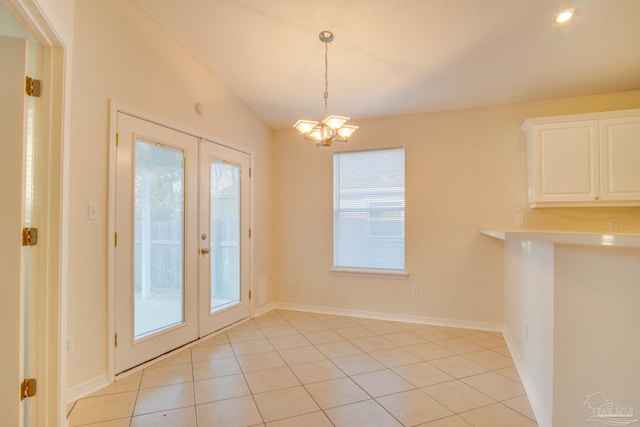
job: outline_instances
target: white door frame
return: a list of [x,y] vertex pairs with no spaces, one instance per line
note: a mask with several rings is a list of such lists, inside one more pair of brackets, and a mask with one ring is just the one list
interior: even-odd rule
[[[115,219],[116,159],[116,150],[117,116],[119,112],[169,128],[202,139],[249,154],[250,158],[250,168],[253,169],[254,153],[252,149],[228,142],[220,138],[209,136],[202,132],[149,113],[114,100],[110,100],[109,129],[109,171],[108,210],[108,246],[107,250],[108,256],[107,274],[108,286],[108,380],[110,384],[116,380],[115,351],[114,340],[116,329],[115,286],[115,257],[114,236],[116,230]],[[254,246],[253,239],[250,239],[250,259],[249,276],[250,290],[254,294]],[[253,222],[254,196],[252,182],[250,179],[250,211],[249,226],[251,229]],[[128,371],[125,375],[138,371],[154,362],[148,362]],[[250,306],[250,317],[254,314],[257,298],[252,298]],[[196,341],[189,345],[196,345]]]
[[62,344],[66,335],[67,264],[68,243],[66,239],[68,226],[68,198],[69,115],[70,106],[68,102],[70,91],[67,72],[71,67],[71,61],[67,46],[71,45],[63,39],[60,31],[45,14],[36,0],[4,0],[4,4],[30,35],[45,48],[44,60],[45,74],[48,80],[42,89],[48,92],[51,101],[43,115],[49,126],[49,168],[47,172],[48,188],[45,197],[49,204],[41,219],[48,223],[49,234],[44,245],[40,248],[42,255],[39,267],[42,289],[47,289],[46,295],[37,296],[42,303],[46,316],[40,316],[37,327],[40,331],[37,337],[39,356],[39,386],[40,404],[38,408],[38,418],[43,425],[64,425],[66,421],[66,353]]

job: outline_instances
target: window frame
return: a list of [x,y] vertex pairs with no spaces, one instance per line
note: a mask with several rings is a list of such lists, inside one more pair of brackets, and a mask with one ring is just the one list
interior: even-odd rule
[[[333,159],[333,241],[332,248],[333,254],[332,267],[329,269],[331,274],[343,276],[372,277],[395,279],[406,279],[410,275],[406,269],[406,149],[403,145],[397,147],[375,148],[371,149],[333,152]],[[403,217],[402,244],[403,268],[384,268],[349,266],[338,266],[336,262],[336,227],[337,205],[339,199],[339,195],[336,188],[336,159],[341,155],[366,152],[381,152],[391,150],[402,150],[403,156],[403,198],[402,209]],[[389,209],[382,208],[374,211],[377,212],[382,212]],[[366,212],[371,212],[369,209],[365,209]]]

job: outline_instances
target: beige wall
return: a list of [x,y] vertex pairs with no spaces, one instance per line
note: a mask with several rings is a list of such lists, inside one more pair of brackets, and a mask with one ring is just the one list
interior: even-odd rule
[[554,356],[554,244],[549,242],[524,241],[507,239],[504,243],[505,268],[504,273],[504,334],[526,390],[540,427],[550,426],[553,414]]
[[[636,420],[640,403],[640,334],[637,329],[640,324],[640,311],[637,306],[640,299],[640,249],[556,245],[555,258],[555,305],[553,416],[553,426],[589,426],[594,424],[586,420],[593,412],[583,405],[589,394],[603,393],[606,397],[628,408],[633,408]],[[594,408],[604,403],[601,399],[594,399]]]
[[[543,209],[531,210],[527,205],[525,138],[519,129],[525,118],[619,109],[638,108],[640,104],[640,91],[534,102],[473,109],[366,120],[352,120],[361,127],[348,145],[339,145],[329,148],[317,148],[300,137],[294,129],[275,132],[275,205],[277,209],[274,224],[277,237],[275,301],[282,303],[472,322],[503,324],[503,244],[478,233],[480,228],[514,226],[515,214],[525,214],[525,226],[532,228],[605,231],[609,217],[619,219],[619,232],[640,232],[640,208]],[[369,149],[404,145],[406,152],[406,268],[411,276],[406,280],[332,276],[329,270],[332,265],[332,153],[336,151]],[[420,285],[420,296],[410,296],[410,285]]]
[[74,18],[74,6],[75,0],[35,0],[52,26],[55,30],[59,38],[65,43],[67,43],[67,48],[71,48],[73,32]]
[[[98,1],[77,1],[73,15],[73,59],[71,91],[71,130],[69,154],[69,224],[68,333],[75,336],[75,350],[68,358],[68,387],[72,387],[107,373],[107,281],[108,99],[113,99],[204,133],[254,150],[254,207],[255,283],[264,278],[269,286],[268,299],[273,302],[431,318],[439,318],[496,325],[502,324],[502,244],[477,233],[478,229],[490,225],[511,225],[515,214],[524,213],[527,226],[565,228],[605,229],[608,217],[616,215],[621,231],[639,231],[638,209],[554,210],[532,212],[526,205],[524,138],[518,129],[526,117],[640,107],[640,91],[449,112],[357,121],[361,127],[350,145],[326,149],[315,148],[290,130],[273,133],[241,102],[187,54],[133,3],[125,0]],[[332,151],[405,145],[407,164],[407,280],[370,279],[329,275],[332,259]],[[88,222],[86,214],[89,201],[99,202],[101,220]],[[204,116],[195,115],[194,103],[203,103]],[[409,287],[420,285],[420,296],[410,297]]]
[[[272,173],[269,156],[271,132],[256,116],[218,81],[189,56],[131,1],[122,0],[96,1],[76,1],[74,28],[71,112],[71,132],[69,169],[69,225],[68,334],[74,334],[75,350],[68,355],[68,388],[74,387],[107,374],[107,266],[108,138],[109,98],[137,109],[182,125],[217,140],[222,140],[254,150],[254,193],[253,244],[255,248],[254,283],[262,277],[271,283],[271,230],[270,177]],[[99,202],[100,221],[87,221],[87,204],[91,201]],[[200,116],[195,113],[194,106],[197,101],[203,105],[204,113]]]

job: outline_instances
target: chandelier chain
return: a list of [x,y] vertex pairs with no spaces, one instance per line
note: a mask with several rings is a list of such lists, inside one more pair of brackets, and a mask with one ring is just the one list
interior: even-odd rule
[[328,109],[327,110],[328,94],[328,40],[324,40],[325,48],[325,82],[324,103],[324,114],[323,118],[326,118]]

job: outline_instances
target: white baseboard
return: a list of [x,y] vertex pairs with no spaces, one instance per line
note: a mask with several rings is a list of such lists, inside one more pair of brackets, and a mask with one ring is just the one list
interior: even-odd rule
[[550,416],[545,409],[539,391],[533,382],[525,364],[516,347],[511,337],[509,329],[505,327],[503,333],[507,345],[525,390],[538,425],[540,427],[552,427],[552,422]]
[[257,317],[266,313],[274,309],[275,308],[273,303],[268,303],[255,308],[252,315],[253,317]]
[[[280,309],[302,311],[323,314],[368,318],[391,321],[406,322],[430,325],[473,329],[503,332],[503,325],[496,323],[467,321],[463,320],[437,318],[424,316],[405,315],[390,313],[344,309],[329,307],[294,304],[272,302],[261,306],[254,309],[253,317],[257,317],[275,309]],[[107,373],[85,382],[68,388],[66,392],[66,402],[70,403],[88,395],[110,384]],[[162,359],[156,359],[148,363],[155,363]],[[161,358],[169,357],[173,353],[169,353]],[[187,347],[193,346],[199,342],[197,341]],[[519,373],[521,368],[516,363]],[[178,349],[182,351],[186,347]],[[224,329],[215,333],[223,332]],[[144,365],[139,368],[144,368]]]
[[109,385],[108,377],[106,373],[87,381],[77,385],[67,388],[66,393],[66,402],[70,403],[97,391],[105,386]]
[[429,325],[442,326],[503,332],[503,325],[498,323],[480,322],[461,320],[437,318],[424,316],[406,315],[390,313],[344,309],[329,307],[316,306],[282,303],[275,302],[270,304],[271,309],[283,309],[325,314],[367,318],[392,321],[415,323]]
[[[201,337],[201,338],[151,360],[139,365],[132,369],[115,376],[114,380],[121,380],[142,370],[147,367],[173,356],[178,353],[194,346],[204,341],[237,325],[250,320],[250,318],[246,318],[234,324],[208,335]],[[109,381],[109,377],[106,373],[91,380],[67,389],[66,396],[66,402],[70,403],[81,398],[83,398],[96,391],[111,384],[113,381]],[[265,311],[259,313],[262,314],[271,310],[271,307]]]

